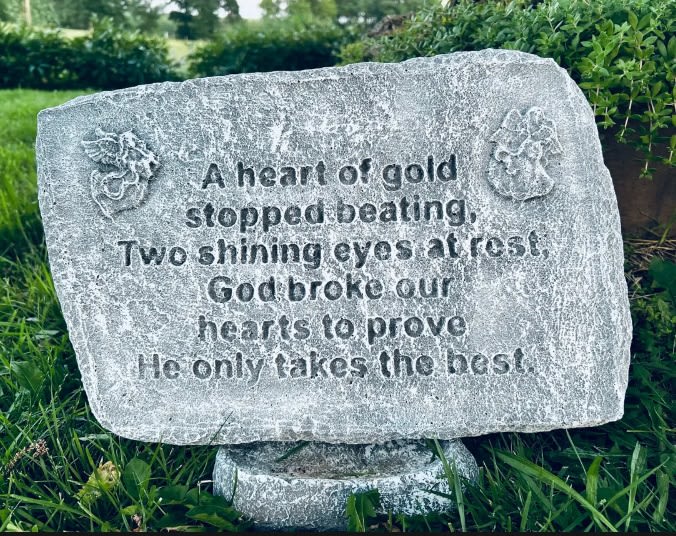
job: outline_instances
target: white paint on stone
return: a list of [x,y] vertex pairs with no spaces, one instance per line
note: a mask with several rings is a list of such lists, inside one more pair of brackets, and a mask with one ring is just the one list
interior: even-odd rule
[[[600,424],[622,417],[631,332],[618,211],[610,177],[604,165],[593,115],[577,85],[551,60],[513,51],[488,50],[419,59],[397,64],[366,64],[293,73],[250,74],[151,85],[82,97],[40,113],[37,145],[40,204],[54,281],[93,412],[102,425],[120,435],[139,440],[185,444],[312,440],[336,443],[365,443],[425,437],[452,438],[509,430],[529,432]],[[227,280],[243,289],[274,280],[276,299],[220,302]],[[243,241],[265,247],[270,262],[241,263]],[[377,218],[373,223],[337,221],[338,203],[362,209],[363,219]],[[298,245],[301,262],[281,261],[271,262],[273,246]],[[218,264],[219,242],[238,251],[235,263]],[[255,173],[255,185],[238,186],[238,162]],[[303,301],[289,301],[289,277],[306,288]],[[307,174],[308,185],[279,185],[293,175]],[[446,297],[420,299],[420,279],[428,292],[435,288]],[[320,199],[324,204],[324,223],[312,222]],[[316,301],[308,298],[313,280],[321,283]],[[348,276],[361,284],[347,299]],[[323,292],[337,289],[339,282],[343,294],[334,301]],[[240,225],[255,208],[258,223]],[[325,337],[324,316],[330,314],[330,338]],[[421,221],[415,221],[415,201],[420,202]],[[265,206],[270,226],[262,229]]]

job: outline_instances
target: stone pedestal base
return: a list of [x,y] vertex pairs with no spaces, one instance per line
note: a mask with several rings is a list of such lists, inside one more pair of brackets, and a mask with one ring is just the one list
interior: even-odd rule
[[[441,463],[424,440],[416,441],[394,441],[379,445],[350,445],[307,442],[260,443],[221,447],[217,456],[213,475],[215,492],[229,499],[234,497],[234,507],[253,519],[259,527],[271,529],[299,528],[325,530],[346,528],[345,506],[348,494],[377,488],[380,492],[382,513],[414,515],[449,510],[454,502],[429,491],[452,494]],[[450,465],[454,464],[460,475],[470,479],[476,478],[478,471],[474,458],[459,440],[439,442]]]

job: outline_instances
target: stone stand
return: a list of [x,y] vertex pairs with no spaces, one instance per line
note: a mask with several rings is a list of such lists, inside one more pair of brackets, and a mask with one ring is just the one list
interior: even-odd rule
[[[234,497],[234,507],[253,519],[257,526],[268,529],[304,529],[327,530],[346,529],[345,506],[349,494],[377,488],[380,492],[382,513],[414,515],[443,511],[452,507],[454,502],[429,491],[453,494],[444,475],[443,465],[424,440],[412,441],[394,441],[383,444],[352,445],[311,442],[293,442],[259,443],[221,447],[217,456],[213,475],[215,492],[229,499]],[[464,478],[475,479],[478,473],[477,463],[471,454],[459,440],[440,442],[447,460]]]

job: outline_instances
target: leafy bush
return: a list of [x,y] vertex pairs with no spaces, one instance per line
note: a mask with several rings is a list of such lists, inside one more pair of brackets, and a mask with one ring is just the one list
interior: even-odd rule
[[278,70],[300,70],[334,65],[337,60],[337,51],[349,36],[349,31],[342,28],[331,21],[310,19],[284,18],[237,24],[230,27],[214,40],[197,50],[190,58],[190,73],[195,76],[210,76],[249,72],[266,72]]
[[530,0],[490,0],[475,3],[471,0],[459,0],[446,6],[429,7],[420,12],[399,31],[390,36],[364,40],[345,46],[340,53],[343,63],[372,60],[392,63],[416,56],[428,56],[456,51],[489,48],[515,49],[551,58],[567,70],[584,91],[594,110],[599,127],[610,128],[618,141],[634,145],[645,157],[644,175],[651,175],[650,162],[660,161],[667,165],[675,165],[676,135],[671,135],[676,124],[674,79],[676,75],[676,2],[670,0],[545,0],[535,6]]
[[77,65],[78,79],[83,87],[117,88],[175,79],[176,77],[169,59],[167,45],[163,40],[136,32],[130,33],[117,31],[111,22],[105,21],[95,25],[92,35],[73,39],[74,46],[82,55]]
[[168,52],[164,41],[136,33],[125,33],[115,30],[111,22],[104,20],[97,24],[90,35],[76,38],[66,38],[56,31],[37,30],[9,25],[0,25],[0,87],[6,88],[17,87],[48,89],[83,88],[113,89],[177,78],[168,58]]
[[71,87],[75,80],[75,74],[70,67],[74,59],[73,49],[69,45],[67,41],[56,32],[48,31],[31,30],[25,27],[16,27],[2,24],[0,28],[0,87],[4,88],[19,87],[50,88]]

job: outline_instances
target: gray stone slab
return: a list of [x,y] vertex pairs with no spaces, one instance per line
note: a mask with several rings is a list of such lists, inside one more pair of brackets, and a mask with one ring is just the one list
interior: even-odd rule
[[508,430],[536,431],[601,424],[621,417],[628,370],[631,331],[618,212],[610,176],[604,166],[593,114],[576,84],[553,61],[518,52],[486,50],[390,64],[366,64],[293,73],[250,74],[151,85],[82,97],[40,113],[37,145],[40,205],[54,281],[93,412],[105,428],[132,439],[183,444],[308,440],[359,443],[426,437],[451,438]]
[[450,498],[455,492],[449,481],[456,470],[462,484],[467,480],[475,480],[478,475],[478,467],[473,457],[460,441],[442,441],[440,447],[448,466],[448,474],[440,458],[425,440],[411,441],[394,441],[379,445],[339,445],[323,443],[293,443],[281,442],[221,447],[217,455],[213,475],[215,492],[233,501],[235,508],[253,520],[260,527],[274,530],[291,528],[300,529],[341,530],[347,529],[346,502],[350,494],[377,489],[380,495],[380,514],[420,515],[451,510],[456,506]]

